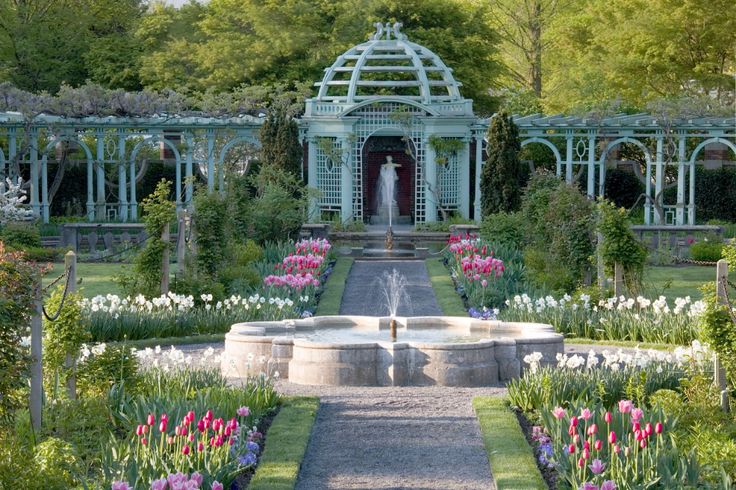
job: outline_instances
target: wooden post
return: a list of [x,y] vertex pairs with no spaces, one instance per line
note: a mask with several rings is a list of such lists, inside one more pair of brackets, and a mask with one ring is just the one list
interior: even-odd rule
[[[714,380],[716,387],[720,393],[720,400],[722,409],[725,413],[729,411],[729,406],[726,375],[725,370],[721,364],[719,359],[716,353],[714,353],[713,364],[714,362]],[[716,287],[718,303],[730,307],[727,298],[726,286],[727,287],[726,281],[728,277],[728,262],[722,259],[717,262],[717,272]]]
[[597,240],[597,248],[596,252],[597,258],[597,266],[598,286],[601,291],[604,290],[606,285],[605,270],[602,254],[600,249],[603,241],[603,236],[600,232],[596,234]]
[[177,249],[177,265],[179,274],[182,275],[185,271],[186,240],[186,211],[181,211],[178,216],[178,226]]
[[[66,382],[67,393],[69,398],[73,400],[76,399],[76,356],[69,353],[67,353],[65,359],[65,367],[67,371]],[[67,274],[68,293],[72,293],[76,291],[76,271],[77,259],[76,254],[72,251],[70,251],[65,254],[65,270]]]
[[168,293],[169,289],[170,268],[169,259],[169,247],[168,247],[170,239],[170,226],[167,222],[163,229],[161,238],[164,243],[164,247],[162,261],[161,288],[161,294],[164,295]]
[[42,415],[42,396],[43,390],[42,379],[42,317],[43,313],[42,296],[42,286],[40,270],[36,275],[36,282],[34,304],[34,313],[31,319],[31,375],[30,398],[30,408],[31,422],[33,430],[37,432],[41,429]]
[[623,271],[623,265],[617,261],[614,265],[614,293],[617,298],[623,295],[624,286]]

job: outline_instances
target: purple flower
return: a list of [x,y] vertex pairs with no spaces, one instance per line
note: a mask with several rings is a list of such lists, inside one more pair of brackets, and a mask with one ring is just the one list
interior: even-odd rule
[[157,480],[153,480],[151,484],[151,490],[164,490],[168,487],[167,486],[168,483],[166,478],[162,478]]
[[258,443],[251,441],[247,441],[246,446],[247,450],[256,454],[258,454],[260,449]]
[[606,480],[601,484],[600,489],[601,490],[616,490],[617,488],[615,482],[612,480]]
[[599,459],[594,459],[590,465],[589,466],[590,470],[595,474],[599,474],[603,472],[605,468],[605,464]]
[[594,483],[590,482],[585,482],[580,488],[580,490],[599,490],[598,486]]
[[255,453],[249,451],[245,454],[238,457],[238,461],[241,465],[246,466],[251,466],[255,465],[257,461],[257,457]]
[[124,481],[114,481],[112,484],[112,490],[132,490],[132,486],[131,488],[128,483]]

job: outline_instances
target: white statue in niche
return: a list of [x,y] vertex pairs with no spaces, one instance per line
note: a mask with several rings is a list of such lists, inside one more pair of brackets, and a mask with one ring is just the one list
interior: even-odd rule
[[378,213],[382,220],[387,218],[389,225],[392,223],[392,218],[398,216],[398,208],[396,198],[396,193],[398,177],[396,170],[397,167],[401,167],[401,165],[393,162],[391,155],[386,157],[386,163],[381,166],[378,183],[378,192],[377,197]]

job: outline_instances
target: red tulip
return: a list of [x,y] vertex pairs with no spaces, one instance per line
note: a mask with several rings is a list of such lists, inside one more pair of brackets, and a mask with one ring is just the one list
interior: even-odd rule
[[573,416],[570,421],[570,425],[573,427],[576,427],[578,424],[578,418],[575,416]]
[[576,448],[575,444],[570,444],[568,448],[570,454],[574,454],[576,450]]
[[657,422],[655,426],[655,433],[660,434],[661,434],[663,430],[663,426],[661,422]]
[[640,430],[640,424],[637,420],[637,422],[634,422],[632,426],[632,432],[636,432],[636,431]]
[[197,447],[198,451],[199,452],[205,451],[204,450],[204,444],[201,442],[199,442]]
[[590,449],[590,445],[588,441],[586,440],[585,442],[584,440],[583,447],[585,450],[589,450]]
[[587,435],[594,435],[597,431],[597,426],[594,422],[588,429],[587,433],[589,434]]
[[185,455],[189,455],[190,451],[190,447],[187,445],[185,445],[182,449],[182,453]]
[[195,413],[194,411],[190,411],[187,413],[187,417],[189,420],[189,422],[193,422],[195,418]]
[[159,432],[163,433],[166,432],[167,424],[166,420],[162,420],[160,423],[159,428]]
[[136,429],[136,435],[139,436],[140,436],[144,434],[143,429],[143,425],[141,425],[139,424]]
[[212,421],[213,417],[213,413],[211,410],[207,410],[207,411],[204,418],[207,420]]
[[141,440],[142,445],[147,445],[147,441],[148,442],[146,438],[144,436]]
[[594,447],[596,451],[600,451],[602,448],[602,441],[598,439],[598,440],[595,441],[594,446]]
[[585,466],[585,459],[582,457],[578,459],[578,467],[580,467],[581,468]]

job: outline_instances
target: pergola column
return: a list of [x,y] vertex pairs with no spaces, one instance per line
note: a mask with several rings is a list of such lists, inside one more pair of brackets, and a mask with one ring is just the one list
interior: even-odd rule
[[17,176],[14,175],[14,169],[12,164],[15,160],[17,153],[16,128],[9,128],[8,133],[8,148],[7,163],[8,167],[7,176],[13,179]]
[[[308,187],[318,189],[317,174],[317,143],[315,137],[308,137],[308,162],[307,183]],[[318,198],[312,198],[309,204],[308,222],[313,222],[318,220],[319,217]]]
[[572,183],[573,169],[573,132],[570,130],[566,130],[566,156],[565,181],[568,183]]
[[130,201],[129,205],[130,215],[130,221],[134,222],[137,221],[137,209],[136,186],[136,179],[135,160],[131,157],[130,164],[129,172],[130,186]]
[[459,171],[459,179],[460,199],[459,208],[461,215],[464,219],[468,219],[470,216],[470,203],[469,199],[470,191],[470,164],[469,151],[470,137],[466,136],[463,140],[463,146],[458,157]]
[[695,177],[696,164],[694,158],[690,163],[690,169],[688,210],[688,225],[696,225],[695,193],[695,183],[696,175]]
[[104,143],[104,130],[100,128],[96,130],[96,160],[95,164],[96,170],[96,200],[95,213],[98,221],[103,221],[106,219],[105,212],[106,199],[105,192],[105,166]]
[[47,155],[43,154],[41,161],[41,216],[43,223],[49,223],[49,212],[48,189],[48,176]]
[[186,149],[185,160],[185,204],[187,207],[191,206],[193,195],[193,161],[194,143],[193,136],[191,132],[184,133]]
[[118,217],[125,223],[128,219],[128,203],[127,196],[125,163],[126,139],[124,130],[120,129],[118,132],[118,176],[119,202]]
[[431,135],[427,135],[424,143],[425,149],[425,222],[437,222],[437,204],[436,200],[437,182],[437,168],[435,151],[429,141]]
[[684,132],[680,131],[678,141],[678,164],[677,187],[677,197],[676,220],[676,225],[684,225],[685,192],[685,159],[686,137]]
[[588,131],[588,164],[587,187],[587,195],[590,200],[595,199],[595,173],[596,161],[595,154],[596,136],[595,131]]
[[214,153],[215,137],[215,133],[213,129],[209,129],[206,131],[207,153],[207,184],[208,192],[213,192],[215,189],[215,168]]
[[342,137],[338,139],[339,152],[341,161],[335,163],[340,164],[341,172],[341,220],[343,223],[351,219],[353,215],[353,185],[351,161],[350,157],[351,151],[349,139]]
[[31,165],[30,176],[30,203],[34,216],[40,217],[39,184],[39,175],[40,173],[38,157],[38,131],[35,127],[30,130],[30,161]]
[[482,156],[483,136],[484,134],[482,130],[475,130],[475,186],[474,209],[474,217],[476,222],[480,222],[482,218],[481,215],[481,191],[480,185],[482,169]]
[[[655,187],[655,194],[654,198],[658,207],[663,208],[663,198],[662,194],[663,186],[663,136],[661,132],[658,132],[656,138]],[[657,208],[655,206],[654,224],[661,224],[664,217],[657,212]]]

